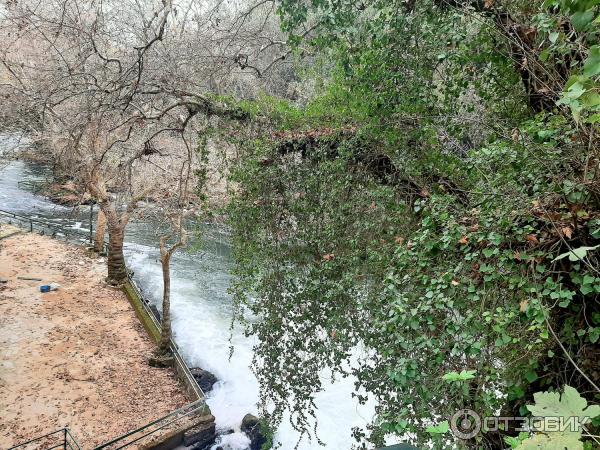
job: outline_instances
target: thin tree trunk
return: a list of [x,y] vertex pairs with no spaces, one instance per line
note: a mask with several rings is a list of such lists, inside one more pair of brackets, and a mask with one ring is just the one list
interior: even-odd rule
[[109,232],[108,263],[108,282],[112,284],[120,284],[126,281],[127,275],[123,251],[124,233],[124,225],[120,224],[112,224],[109,220],[108,224]]
[[131,199],[127,206],[126,211],[119,214],[106,189],[104,181],[98,173],[93,173],[89,175],[88,188],[90,192],[98,202],[100,209],[105,217],[109,235],[108,258],[107,264],[108,268],[108,282],[115,285],[121,284],[127,280],[127,272],[123,252],[123,248],[125,229],[131,214],[135,209],[138,203],[148,192],[144,191]]
[[96,229],[95,233],[94,250],[98,253],[102,253],[104,250],[104,239],[106,228],[106,217],[102,209],[99,209],[97,217]]
[[161,244],[161,261],[163,276],[163,296],[162,309],[161,332],[161,338],[159,348],[159,354],[168,354],[170,350],[170,343],[172,332],[170,314],[170,262],[171,252],[165,250]]

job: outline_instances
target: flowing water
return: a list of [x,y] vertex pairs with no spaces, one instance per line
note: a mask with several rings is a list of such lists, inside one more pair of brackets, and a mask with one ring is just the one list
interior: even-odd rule
[[[212,227],[203,227],[203,244],[200,250],[176,253],[171,263],[172,279],[172,316],[174,337],[190,367],[201,367],[214,373],[219,380],[207,397],[207,402],[216,418],[217,428],[223,431],[234,429],[234,433],[222,436],[220,445],[226,450],[244,450],[248,444],[247,437],[238,430],[245,413],[257,414],[258,383],[250,368],[254,340],[244,336],[242,329],[237,326],[231,335],[232,300],[227,291],[230,281],[231,258],[227,235]],[[89,230],[89,207],[68,208],[56,205],[45,198],[32,193],[33,183],[47,176],[48,170],[42,166],[16,161],[0,169],[0,209],[34,217],[83,230]],[[354,381],[349,377],[335,383],[329,382],[327,372],[322,374],[326,389],[317,396],[318,435],[326,446],[321,446],[315,441],[302,440],[298,450],[314,450],[318,449],[345,450],[352,446],[351,427],[364,427],[373,416],[374,404],[358,405],[351,395],[354,389]],[[153,224],[132,221],[127,227],[125,253],[128,266],[134,270],[136,279],[146,295],[160,307],[162,276]],[[293,450],[298,441],[298,433],[285,421],[275,433],[275,441],[281,443],[282,450]],[[10,137],[0,137],[0,149],[8,145]],[[233,357],[229,358],[230,344],[234,347]]]

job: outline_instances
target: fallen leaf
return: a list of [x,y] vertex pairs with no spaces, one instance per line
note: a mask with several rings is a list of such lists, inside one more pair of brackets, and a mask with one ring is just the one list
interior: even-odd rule
[[518,129],[516,128],[514,129],[513,130],[511,136],[513,140],[513,141],[518,142],[520,137],[520,133]]
[[562,227],[561,232],[562,230],[563,235],[569,239],[571,239],[572,235],[572,230],[571,228],[567,226],[568,227]]
[[466,236],[462,236],[460,240],[457,242],[462,245],[467,245],[468,243],[468,238]]
[[515,259],[520,262],[521,260],[522,262],[522,259],[520,253],[521,252],[515,251],[513,256],[514,256]]
[[453,286],[458,286],[460,284],[459,281],[455,280],[452,280],[451,283]]
[[532,234],[528,234],[527,236],[526,234],[526,240],[531,243],[534,244],[539,243],[539,241],[536,235]]
[[396,244],[401,245],[403,244],[404,240],[404,238],[400,236],[396,236],[395,239]]
[[328,253],[330,254],[326,254],[323,256],[323,260],[328,261],[330,261],[334,258],[334,254],[332,253]]
[[486,9],[490,9],[493,5],[493,0],[485,0],[484,5],[484,6]]
[[520,310],[521,312],[525,312],[527,310],[528,300],[522,300],[520,303]]

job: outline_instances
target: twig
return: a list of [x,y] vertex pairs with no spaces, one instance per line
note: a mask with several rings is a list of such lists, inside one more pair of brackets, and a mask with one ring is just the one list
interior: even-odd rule
[[544,310],[544,317],[547,325],[551,333],[555,339],[558,344],[565,354],[567,358],[575,368],[600,394],[600,389],[582,370],[575,362],[570,355],[556,334],[549,322]]

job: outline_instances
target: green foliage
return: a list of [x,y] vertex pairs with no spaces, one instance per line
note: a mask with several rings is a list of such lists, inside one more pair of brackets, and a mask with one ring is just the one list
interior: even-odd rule
[[[600,405],[588,406],[587,401],[579,394],[575,388],[566,385],[562,396],[556,392],[539,392],[534,394],[535,404],[526,406],[533,416],[545,418],[543,430],[553,429],[548,425],[548,418],[562,418],[566,421],[571,418],[577,418],[577,422],[586,425],[591,419],[600,415]],[[536,433],[531,437],[520,441],[517,450],[552,449],[559,450],[570,449],[585,449],[581,439],[583,430],[578,427],[574,429],[570,427],[566,427],[565,431],[543,432]]]
[[468,371],[464,370],[459,373],[457,372],[450,372],[446,374],[441,378],[445,380],[446,381],[454,382],[461,381],[465,381],[470,380],[475,378],[475,375],[476,371],[474,370],[470,370]]
[[449,425],[448,421],[444,421],[439,424],[435,426],[431,426],[426,428],[426,432],[432,434],[444,434],[448,432],[449,430]]
[[261,419],[260,423],[261,435],[265,437],[265,442],[261,446],[261,450],[271,450],[273,447],[273,439],[274,435],[273,430],[265,420]]
[[528,410],[535,416],[540,417],[562,417],[567,418],[572,417],[576,417],[581,420],[587,417],[590,419],[600,415],[600,406],[596,405],[588,406],[587,402],[573,387],[566,385],[562,395],[556,392],[543,392],[534,394],[535,405],[527,405]]
[[588,252],[597,249],[600,245],[589,247],[591,246],[584,246],[573,249],[568,252],[562,254],[553,259],[553,262],[560,260],[568,256],[569,261],[575,262],[580,261],[586,258]]
[[[334,62],[315,98],[303,107],[265,97],[242,106],[256,118],[269,119],[272,133],[245,134],[238,141],[241,157],[231,174],[237,188],[229,212],[237,262],[234,292],[239,315],[249,310],[248,332],[258,337],[254,364],[261,386],[262,414],[276,424],[289,409],[296,428],[311,433],[315,394],[322,388],[320,373],[357,377],[357,400],[366,401],[366,391],[378,400],[377,416],[368,430],[355,430],[356,439],[380,445],[389,434],[421,445],[427,441],[442,449],[451,439],[442,419],[467,406],[485,416],[507,408],[513,415],[526,414],[532,393],[573,379],[582,392],[586,382],[577,376],[547,325],[586,370],[592,369],[600,335],[600,279],[597,272],[600,221],[595,118],[598,113],[596,6],[590,1],[509,2],[511,15],[534,29],[535,60],[554,83],[562,83],[553,107],[537,115],[531,112],[520,71],[526,61],[511,61],[512,45],[487,12],[443,6],[433,1],[415,2],[410,12],[405,1],[367,1],[361,10],[354,1],[331,2],[281,2],[280,13],[291,34],[310,16],[322,24],[312,44],[322,57]],[[487,446],[485,434],[468,441],[470,447]],[[522,445],[523,436],[511,440],[510,446]]]

